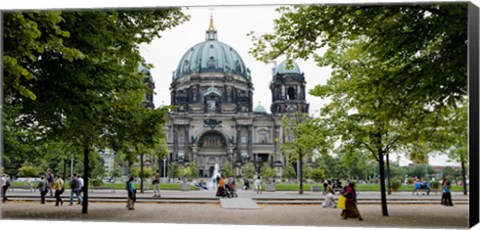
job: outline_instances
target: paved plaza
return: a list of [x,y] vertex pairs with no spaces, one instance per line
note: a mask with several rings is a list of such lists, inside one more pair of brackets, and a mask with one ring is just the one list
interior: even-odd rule
[[[241,208],[227,207],[222,204],[222,200],[227,198],[218,199],[213,196],[211,190],[205,191],[162,191],[162,198],[154,199],[149,191],[139,195],[139,201],[136,205],[134,211],[130,211],[125,208],[125,196],[124,191],[108,192],[96,192],[88,193],[92,200],[89,204],[88,214],[81,214],[81,205],[68,206],[68,198],[64,195],[64,205],[56,208],[51,197],[47,198],[47,204],[41,205],[38,200],[20,199],[37,195],[36,193],[18,192],[9,193],[12,197],[10,201],[2,204],[2,218],[10,220],[25,220],[96,221],[121,222],[164,223],[231,225],[303,226],[353,227],[414,228],[467,228],[469,217],[468,197],[459,193],[453,195],[454,207],[446,207],[439,204],[440,196],[415,196],[408,192],[396,193],[388,197],[389,203],[388,207],[389,217],[382,217],[381,207],[378,202],[379,192],[360,192],[358,207],[365,220],[361,221],[354,219],[342,220],[340,216],[341,210],[321,207],[322,193],[306,192],[302,196],[294,192],[264,192],[258,195],[252,191],[238,191],[239,198],[232,198],[232,205],[236,202],[240,204],[253,202],[259,208]],[[296,205],[295,201],[311,199],[310,205],[305,202]],[[266,200],[280,200],[273,203],[261,202],[262,198]],[[176,200],[184,200],[181,202],[172,202]],[[430,201],[425,203],[419,201]],[[106,201],[108,197],[112,198]]]

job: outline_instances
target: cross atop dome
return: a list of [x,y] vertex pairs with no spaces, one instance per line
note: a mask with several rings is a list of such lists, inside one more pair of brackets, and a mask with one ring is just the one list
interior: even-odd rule
[[210,19],[209,31],[214,31],[215,29],[214,30],[213,19],[213,14],[212,16],[211,14]]
[[206,32],[206,40],[217,40],[217,32],[214,27],[213,20],[213,15],[210,16],[210,21],[208,30]]

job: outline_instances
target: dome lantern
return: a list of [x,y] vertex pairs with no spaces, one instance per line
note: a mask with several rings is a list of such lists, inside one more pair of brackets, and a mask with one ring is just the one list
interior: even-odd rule
[[210,21],[209,28],[206,32],[206,38],[207,42],[209,40],[217,40],[217,32],[214,28],[213,21],[213,16],[210,16]]

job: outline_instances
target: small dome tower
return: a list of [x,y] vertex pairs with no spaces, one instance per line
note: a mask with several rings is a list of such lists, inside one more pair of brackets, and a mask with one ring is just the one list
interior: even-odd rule
[[306,82],[303,74],[300,70],[299,66],[294,62],[289,65],[286,60],[285,60],[276,66],[273,72],[273,78],[270,87],[272,94],[272,101],[271,110],[272,114],[277,115],[288,113],[308,113],[309,106],[306,102],[305,89]]

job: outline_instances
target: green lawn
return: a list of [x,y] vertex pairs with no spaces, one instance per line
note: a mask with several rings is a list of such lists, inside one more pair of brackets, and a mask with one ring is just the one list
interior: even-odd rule
[[[293,183],[276,183],[276,191],[298,191],[300,185]],[[361,191],[380,191],[380,184],[356,184],[356,190]],[[181,184],[177,183],[160,183],[160,190],[180,190]],[[115,189],[121,190],[125,188],[125,183],[106,183],[100,187],[107,188],[111,188],[113,185]],[[315,184],[303,183],[303,191],[311,191],[311,186],[320,186],[320,189],[323,190],[323,184]],[[415,185],[402,185],[397,191],[412,191]],[[463,186],[457,186],[453,185],[450,191],[459,192],[463,192]],[[17,187],[21,187],[26,183],[22,182],[11,182],[11,186]],[[148,189],[153,189],[153,185],[151,183],[147,183]],[[140,188],[140,184],[136,182],[135,186],[138,190]],[[236,186],[240,189],[243,185],[243,183],[240,183]],[[191,186],[192,191],[199,188]],[[68,182],[65,188],[69,188]],[[265,189],[265,182],[263,185],[263,189]],[[31,186],[35,187],[36,183]],[[467,185],[467,191],[469,188]]]

